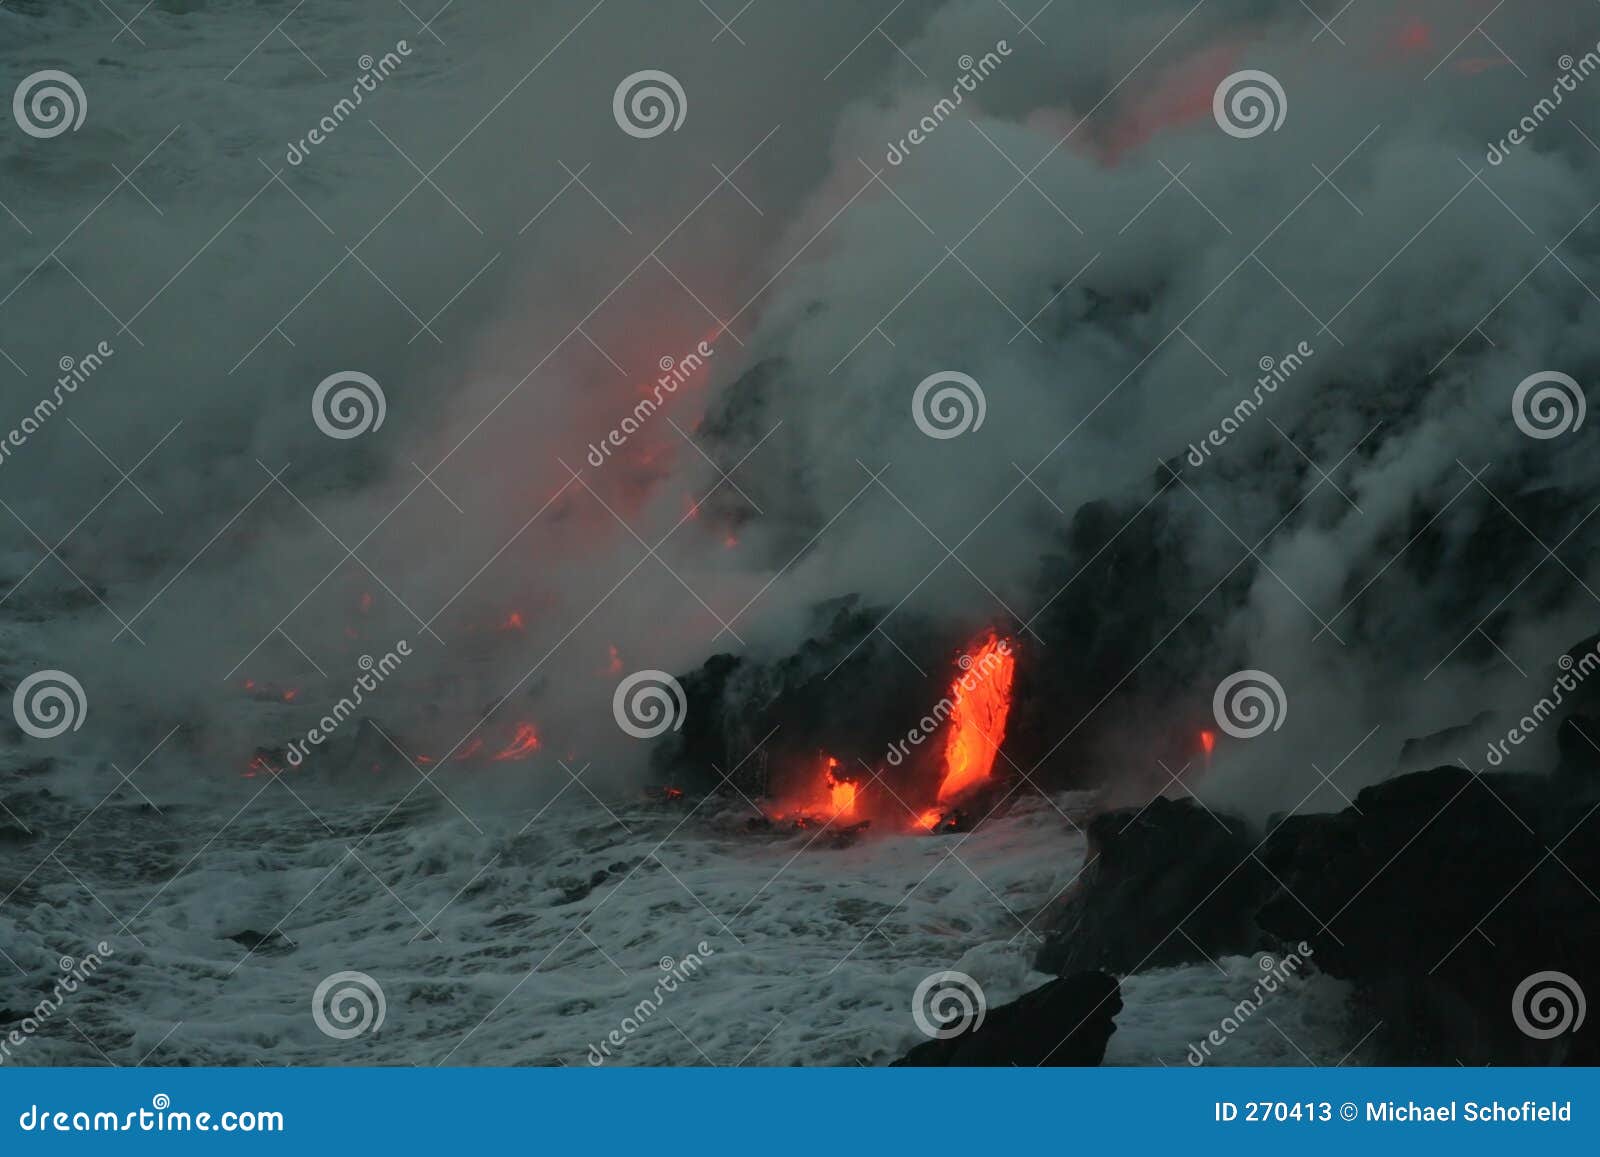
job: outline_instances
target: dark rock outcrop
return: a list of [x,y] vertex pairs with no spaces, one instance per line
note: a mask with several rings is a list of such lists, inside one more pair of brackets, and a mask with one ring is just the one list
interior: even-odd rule
[[916,1046],[893,1065],[910,1067],[1089,1066],[1100,1065],[1122,1006],[1119,981],[1103,972],[1085,972],[1051,981],[1010,1003],[989,1009],[981,1025],[972,1031],[945,1039],[935,1039]]
[[1207,811],[1193,800],[1156,799],[1144,809],[1103,812],[1089,822],[1087,867],[1057,908],[1036,961],[1036,968],[1061,975],[1093,968],[1124,974],[1150,968],[1202,961],[1220,954],[1247,954],[1270,943],[1255,923],[1254,913],[1274,892],[1276,885],[1252,854],[1259,839],[1243,820]]
[[1558,761],[1558,775],[1574,780],[1590,780],[1600,786],[1600,719],[1587,715],[1575,713],[1563,720],[1557,733]]
[[1374,1037],[1383,1060],[1401,1063],[1600,1064],[1600,1031],[1592,1021],[1542,1040],[1524,1028],[1541,1029],[1535,993],[1569,981],[1533,982],[1515,1009],[1518,986],[1541,973],[1562,973],[1583,995],[1600,995],[1600,798],[1564,777],[1508,773],[1476,775],[1460,768],[1444,767],[1387,781],[1359,792],[1352,807],[1336,814],[1287,818],[1268,840],[1261,856],[1282,881],[1281,891],[1259,910],[1261,926],[1278,936],[1311,944],[1319,970],[1353,981],[1380,1026]]
[[251,929],[229,934],[226,938],[249,949],[251,953],[290,952],[295,946],[293,942],[279,930],[275,929],[264,932]]
[[1476,773],[1450,766],[1404,775],[1362,790],[1344,812],[1274,818],[1260,840],[1242,819],[1212,815],[1193,801],[1158,800],[1145,809],[1102,813],[1089,824],[1090,862],[1055,916],[1037,966],[1062,974],[1092,967],[1122,973],[1305,942],[1316,970],[1352,982],[1361,1020],[1373,1027],[1362,1059],[1401,1064],[1600,1064],[1600,1027],[1587,1014],[1587,1000],[1600,994],[1600,781],[1585,758],[1581,719],[1561,733],[1565,761],[1557,774]]
[[816,781],[825,752],[857,778],[865,778],[867,768],[912,809],[932,805],[943,741],[912,746],[908,756],[891,764],[886,755],[887,743],[926,716],[947,692],[962,648],[974,637],[969,629],[944,627],[902,612],[894,640],[878,629],[889,608],[865,605],[856,595],[825,601],[812,608],[803,645],[776,660],[718,654],[679,678],[688,702],[682,729],[663,738],[651,754],[652,771],[660,781],[693,791],[721,790],[724,780],[747,798],[779,798]]

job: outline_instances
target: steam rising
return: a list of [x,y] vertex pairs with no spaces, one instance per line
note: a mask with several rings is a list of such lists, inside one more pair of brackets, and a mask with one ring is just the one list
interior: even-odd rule
[[[757,6],[738,24],[750,51],[655,5],[454,8],[352,125],[292,171],[282,159],[367,52],[405,30],[337,9],[303,14],[327,83],[275,41],[224,76],[250,45],[215,42],[216,69],[152,85],[146,73],[213,34],[203,12],[146,21],[151,48],[106,47],[90,3],[0,14],[6,63],[67,61],[90,96],[87,124],[55,141],[0,137],[7,201],[32,231],[8,236],[0,345],[29,375],[0,366],[9,430],[47,389],[45,370],[109,340],[116,357],[0,468],[8,687],[39,667],[80,678],[107,758],[133,762],[173,725],[186,725],[196,767],[286,740],[296,729],[239,697],[247,677],[333,699],[360,657],[408,638],[416,653],[373,709],[397,740],[447,756],[484,728],[535,718],[550,747],[621,781],[638,774],[649,748],[616,728],[612,693],[632,671],[685,672],[719,650],[777,659],[796,650],[811,605],[858,593],[885,624],[1019,625],[1029,659],[1069,674],[1082,700],[1058,720],[1072,772],[1118,782],[1154,772],[1149,715],[1204,725],[1217,684],[1241,668],[1271,673],[1289,704],[1280,729],[1218,746],[1210,789],[1243,807],[1341,806],[1313,763],[1347,790],[1393,772],[1402,742],[1521,705],[1595,620],[1592,427],[1541,440],[1518,429],[1512,394],[1532,373],[1564,373],[1586,388],[1600,368],[1595,223],[1600,157],[1577,110],[1491,168],[1484,151],[1521,117],[1562,54],[1583,55],[1600,37],[1592,3],[1549,0],[1537,21],[1500,20],[1494,37],[1531,81],[1478,38],[1450,51],[1493,4],[1353,5],[1327,36],[1299,2],[1151,3],[1113,20],[1088,1],[1056,0],[1032,36],[994,3],[908,3],[884,26],[899,48],[818,25],[798,6]],[[1164,566],[1118,579],[1157,647],[1132,646],[1119,670],[1085,669],[1080,638],[1050,635],[1052,615],[1089,591],[1044,580],[1098,564],[1071,533],[1075,516],[1097,501]],[[647,65],[677,78],[688,97],[679,129],[642,140],[612,122],[615,85]],[[1276,76],[1288,96],[1282,128],[1238,140],[1211,113],[1217,82],[1246,67]],[[385,420],[355,438],[327,438],[308,412],[319,381],[359,372],[381,384]],[[1011,52],[961,111],[893,167],[883,157],[947,90],[960,58],[1005,39]],[[930,438],[912,417],[917,384],[938,373],[964,373],[981,388],[982,420],[953,438]],[[716,353],[598,470],[584,456],[652,391],[663,362],[704,341]],[[1253,393],[1264,362],[1314,350],[1198,468],[1183,456]],[[53,262],[48,253],[119,180],[138,170],[109,200]]]

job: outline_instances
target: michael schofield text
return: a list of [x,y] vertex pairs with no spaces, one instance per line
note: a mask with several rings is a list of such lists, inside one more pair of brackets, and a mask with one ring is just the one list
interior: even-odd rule
[[1369,1102],[1365,1103],[1365,1121],[1391,1123],[1472,1121],[1497,1123],[1528,1122],[1571,1122],[1572,1106],[1570,1101],[1537,1104],[1530,1101],[1505,1106],[1497,1101],[1482,1103],[1471,1101],[1419,1106],[1416,1102]]
[[1462,1122],[1513,1124],[1567,1122],[1572,1121],[1572,1104],[1569,1100],[1560,1102],[1503,1104],[1497,1101],[1485,1103],[1473,1101],[1420,1105],[1412,1101],[1365,1102],[1365,1115],[1357,1104],[1347,1101],[1337,1106],[1328,1101],[1219,1101],[1214,1103],[1214,1120],[1226,1123],[1318,1123],[1334,1121],[1355,1122],[1359,1118],[1368,1123],[1387,1124],[1416,1124]]

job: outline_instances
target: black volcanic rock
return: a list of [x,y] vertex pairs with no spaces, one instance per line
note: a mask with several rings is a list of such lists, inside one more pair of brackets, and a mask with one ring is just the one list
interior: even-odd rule
[[1053,980],[1010,1003],[989,1009],[983,1023],[976,1029],[952,1038],[931,1040],[916,1046],[893,1065],[910,1067],[1077,1066],[1096,1066],[1102,1062],[1108,1041],[1115,1030],[1115,1017],[1123,1008],[1118,980],[1102,972],[1086,972]]
[[[1587,720],[1563,727],[1563,766],[1556,775],[1504,772],[1482,775],[1452,766],[1417,772],[1365,788],[1344,812],[1278,818],[1259,845],[1244,820],[1211,814],[1194,802],[1159,799],[1144,810],[1101,813],[1089,824],[1090,863],[1057,912],[1037,964],[1064,974],[1095,967],[1122,974],[1304,940],[1319,971],[1353,983],[1358,1021],[1370,1025],[1369,1048],[1386,1064],[1600,1064],[1600,1030],[1586,1012],[1582,1025],[1546,1036],[1531,1035],[1560,1017],[1558,1001],[1539,1002],[1535,992],[1563,990],[1574,1011],[1600,992],[1600,779],[1582,754]],[[1529,993],[1514,1014],[1519,987]]]
[[1255,910],[1274,893],[1274,883],[1252,854],[1258,841],[1244,820],[1207,811],[1193,800],[1156,799],[1145,808],[1103,812],[1088,824],[1088,863],[1077,882],[1058,907],[1036,961],[1037,969],[1063,975],[1088,969],[1102,969],[1123,974],[1151,968],[1203,961],[1220,954],[1247,954],[1268,943],[1254,921]]
[[1588,778],[1600,783],[1600,719],[1587,715],[1575,713],[1563,720],[1557,733],[1557,741],[1559,757],[1558,771],[1561,775],[1576,778]]
[[669,784],[692,790],[718,790],[725,777],[745,797],[776,796],[817,779],[825,752],[857,775],[863,765],[876,770],[893,792],[919,806],[918,787],[931,789],[939,781],[932,769],[943,743],[924,743],[898,766],[886,763],[886,746],[932,709],[946,691],[958,648],[971,635],[902,614],[895,641],[878,630],[887,608],[866,606],[855,595],[826,601],[812,608],[806,641],[788,655],[769,659],[718,655],[680,678],[688,702],[683,727],[658,743],[651,757],[653,774]]
[[290,951],[295,947],[294,943],[280,931],[274,929],[264,933],[250,928],[228,935],[226,938],[243,946],[253,953],[258,952],[266,953]]
[[1336,814],[1288,818],[1269,837],[1261,856],[1282,881],[1282,890],[1259,910],[1260,925],[1277,936],[1311,943],[1319,969],[1354,982],[1380,1027],[1374,1037],[1385,1059],[1401,1063],[1600,1064],[1600,1030],[1590,1017],[1580,1029],[1539,1040],[1518,1028],[1512,996],[1526,979],[1547,971],[1565,974],[1590,998],[1600,993],[1600,795],[1569,777],[1508,773],[1475,775],[1460,768],[1444,767],[1391,780],[1360,791],[1352,808]]
[[730,718],[730,706],[726,700],[729,683],[741,669],[745,660],[730,654],[715,654],[700,667],[683,675],[680,680],[688,704],[681,727],[652,752],[652,769],[671,781],[670,788],[681,792],[684,788],[709,790],[718,786],[720,778],[714,768],[734,766],[742,756],[729,760],[726,738],[736,721]]

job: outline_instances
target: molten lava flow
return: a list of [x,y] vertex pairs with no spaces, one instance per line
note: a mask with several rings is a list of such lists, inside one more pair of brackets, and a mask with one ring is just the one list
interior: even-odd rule
[[1432,28],[1417,16],[1409,16],[1406,24],[1396,33],[1395,40],[1396,47],[1407,53],[1421,53],[1429,50],[1432,43]]
[[822,819],[830,822],[855,820],[860,784],[836,774],[841,762],[836,758],[824,755],[821,779],[812,781],[793,797],[783,800],[776,809],[768,814],[768,819],[793,822],[798,827],[808,827],[813,820]]
[[243,778],[252,779],[259,774],[266,774],[277,775],[281,773],[279,768],[275,767],[262,755],[258,754],[248,762],[247,769],[243,774]]
[[495,762],[511,761],[525,758],[538,750],[541,744],[535,728],[531,723],[521,722],[517,726],[512,738],[506,747],[491,757]]
[[833,815],[837,817],[849,818],[854,815],[858,786],[855,782],[838,778],[835,771],[839,764],[837,758],[829,757],[826,764],[825,774],[830,794],[829,802]]
[[956,798],[989,778],[1005,729],[1011,703],[1015,664],[1009,641],[990,632],[983,638],[974,655],[967,657],[962,674],[952,683],[950,721],[945,751],[945,770],[938,793],[940,803]]

